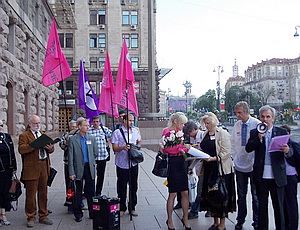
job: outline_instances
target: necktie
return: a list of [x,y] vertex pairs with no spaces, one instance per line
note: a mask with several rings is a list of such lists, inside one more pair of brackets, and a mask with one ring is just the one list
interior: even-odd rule
[[[40,159],[44,159],[45,157],[44,149],[39,149]],[[35,132],[35,135],[37,139],[38,137],[38,132]]]
[[241,136],[241,146],[245,146],[246,145],[247,131],[247,126],[244,122],[242,125]]

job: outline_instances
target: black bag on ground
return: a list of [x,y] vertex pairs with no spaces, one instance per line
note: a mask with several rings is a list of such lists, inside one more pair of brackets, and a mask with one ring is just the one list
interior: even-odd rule
[[228,191],[226,185],[226,183],[224,177],[224,173],[221,160],[220,158],[220,163],[221,167],[222,175],[220,174],[218,165],[217,163],[217,167],[218,173],[217,178],[214,184],[210,186],[208,186],[208,200],[216,202],[226,202],[224,201],[228,200]]
[[167,154],[162,154],[161,150],[160,152],[159,150],[156,156],[155,161],[155,163],[152,172],[155,176],[166,178],[168,175],[168,158]]
[[53,181],[57,173],[57,170],[51,167],[50,168],[50,173],[48,177],[47,184],[50,188],[51,186]]

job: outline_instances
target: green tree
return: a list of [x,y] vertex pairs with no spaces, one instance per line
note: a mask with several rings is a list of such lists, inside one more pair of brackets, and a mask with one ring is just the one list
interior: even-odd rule
[[297,104],[296,106],[293,102],[286,102],[285,104],[284,102],[283,109],[293,110],[297,108]]
[[213,111],[215,110],[216,100],[216,94],[215,90],[209,89],[206,93],[198,98],[195,105],[195,108],[199,110],[203,110],[204,109],[206,111]]

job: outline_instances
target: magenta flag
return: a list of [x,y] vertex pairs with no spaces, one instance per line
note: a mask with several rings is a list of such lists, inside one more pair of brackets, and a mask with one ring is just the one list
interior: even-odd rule
[[114,85],[111,68],[109,55],[107,51],[106,53],[106,58],[104,66],[103,73],[101,88],[98,110],[105,113],[110,114],[117,118],[119,117],[118,112],[117,104],[116,104],[114,99],[115,95],[115,90]]
[[48,86],[56,83],[72,75],[72,73],[64,55],[61,49],[61,48],[56,27],[56,23],[54,19],[53,18],[48,39],[46,52],[45,55],[43,71],[42,76],[42,82],[44,86]]
[[125,39],[124,38],[119,64],[116,82],[116,86],[115,99],[116,103],[129,110],[133,112],[137,117],[139,116],[136,98],[136,94],[134,90],[134,76],[131,65],[131,61],[130,61],[127,47]]

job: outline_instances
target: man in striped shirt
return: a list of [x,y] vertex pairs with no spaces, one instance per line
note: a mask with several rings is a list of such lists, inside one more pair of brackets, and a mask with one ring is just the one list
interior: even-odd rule
[[102,190],[103,186],[104,178],[105,171],[107,158],[108,158],[110,154],[107,150],[107,146],[108,144],[106,140],[112,136],[112,131],[106,127],[102,125],[99,116],[93,116],[92,121],[93,125],[91,126],[89,130],[89,134],[95,135],[98,148],[98,154],[96,158],[97,181],[96,186],[96,196],[101,195]]

